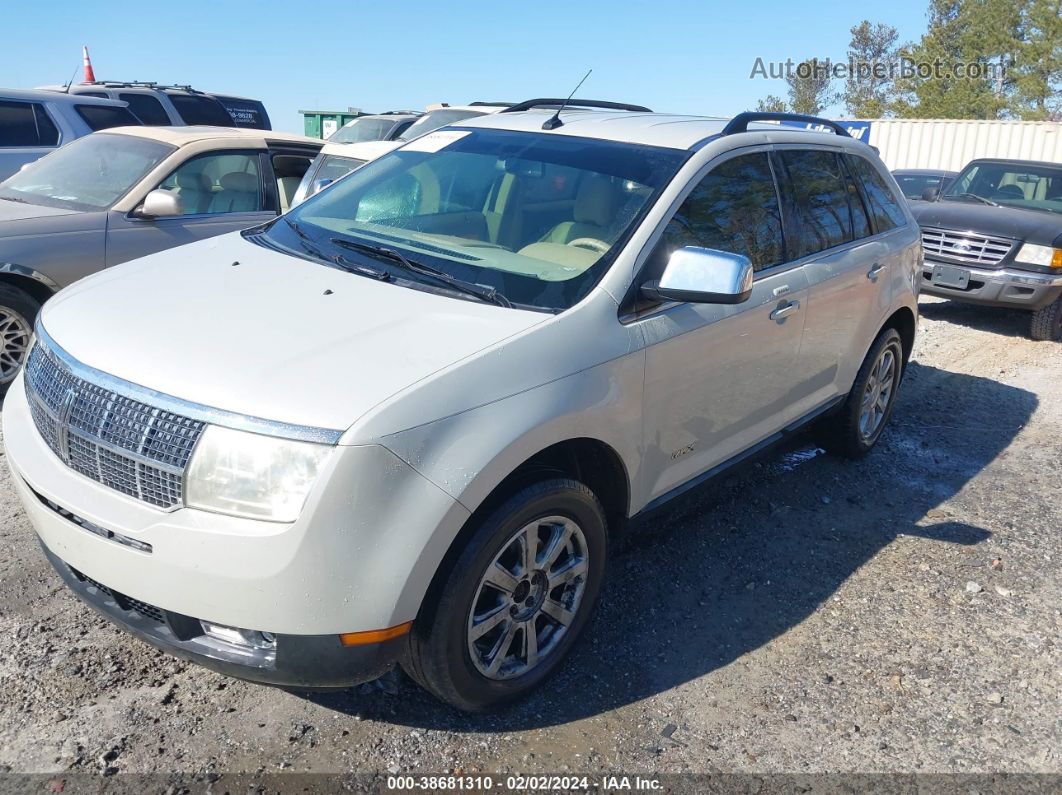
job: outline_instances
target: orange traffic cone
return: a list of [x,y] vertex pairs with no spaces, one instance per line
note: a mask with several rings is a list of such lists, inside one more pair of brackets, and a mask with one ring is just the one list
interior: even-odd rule
[[84,77],[83,83],[95,83],[96,81],[87,46],[83,46],[83,55]]

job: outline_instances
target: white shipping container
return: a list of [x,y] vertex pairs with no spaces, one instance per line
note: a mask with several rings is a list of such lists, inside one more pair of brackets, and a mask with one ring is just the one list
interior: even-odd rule
[[958,171],[973,159],[990,157],[1045,161],[1062,163],[1062,123],[1053,122],[979,120],[917,120],[881,119],[868,121],[870,129],[869,143],[879,149],[881,157],[890,170],[902,168],[929,168]]

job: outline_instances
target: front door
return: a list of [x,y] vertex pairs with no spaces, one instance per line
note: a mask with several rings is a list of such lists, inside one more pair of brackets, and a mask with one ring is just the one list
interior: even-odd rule
[[108,220],[107,247],[107,265],[111,266],[166,249],[225,233],[251,227],[276,217],[271,193],[267,192],[264,180],[263,156],[259,152],[228,150],[198,155],[179,166],[156,187],[176,192],[182,199],[183,214],[176,217],[145,219],[122,213],[111,213]]
[[779,198],[766,150],[732,156],[713,165],[670,220],[648,270],[649,279],[675,247],[691,245],[743,254],[751,259],[757,275],[751,299],[739,305],[679,304],[664,306],[639,321],[646,348],[644,403],[645,501],[661,497],[778,432],[794,418],[792,408],[807,387],[799,361],[807,298],[807,282],[802,268],[787,263]]

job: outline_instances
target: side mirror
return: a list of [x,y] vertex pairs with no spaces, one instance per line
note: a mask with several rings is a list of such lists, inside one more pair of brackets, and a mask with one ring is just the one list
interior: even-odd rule
[[924,201],[931,202],[936,200],[940,192],[939,188],[933,187],[925,189],[920,197]]
[[169,190],[161,189],[155,189],[148,193],[141,205],[134,212],[134,216],[147,219],[179,216],[184,214],[183,202],[179,194]]
[[652,300],[697,303],[739,304],[750,298],[753,286],[753,267],[748,257],[730,252],[694,247],[685,247],[672,252],[660,280],[642,284],[641,293]]
[[312,194],[315,194],[332,184],[335,180],[327,178],[323,178],[314,181],[313,186]]

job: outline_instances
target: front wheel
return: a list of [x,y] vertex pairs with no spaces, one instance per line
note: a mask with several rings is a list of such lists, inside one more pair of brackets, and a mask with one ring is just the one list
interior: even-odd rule
[[17,287],[7,284],[0,284],[0,397],[4,394],[24,364],[28,353],[34,322],[40,309],[40,303],[27,293]]
[[1062,294],[1051,303],[1033,313],[1030,332],[1032,339],[1044,341],[1062,341]]
[[903,370],[903,348],[900,336],[894,329],[889,328],[880,333],[864,359],[851,390],[839,411],[826,420],[824,444],[830,451],[852,458],[859,458],[868,454],[878,440],[892,412]]
[[553,479],[520,489],[480,523],[455,561],[429,595],[411,633],[409,653],[405,666],[412,678],[435,696],[464,711],[484,711],[522,697],[551,676],[571,649],[593,612],[604,579],[608,535],[602,505],[584,484],[569,479]]

